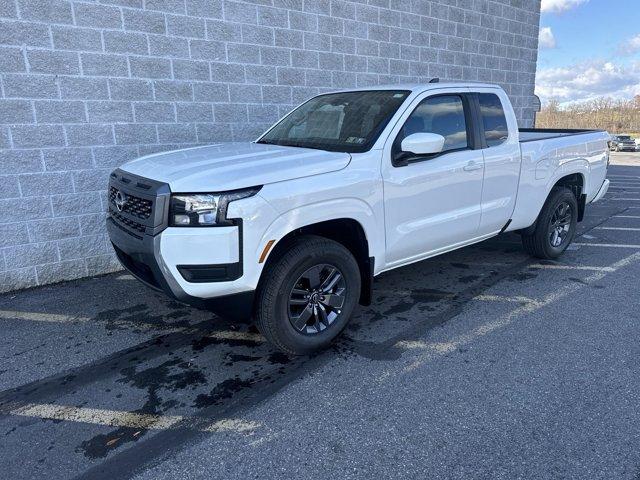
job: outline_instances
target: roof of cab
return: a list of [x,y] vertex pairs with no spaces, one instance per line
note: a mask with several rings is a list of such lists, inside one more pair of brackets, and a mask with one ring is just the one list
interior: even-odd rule
[[499,85],[486,83],[474,82],[437,82],[433,83],[423,83],[401,84],[390,84],[353,88],[349,88],[338,90],[343,92],[354,91],[390,90],[408,90],[414,92],[426,91],[431,89],[452,88],[472,88],[476,87],[491,88],[501,88]]

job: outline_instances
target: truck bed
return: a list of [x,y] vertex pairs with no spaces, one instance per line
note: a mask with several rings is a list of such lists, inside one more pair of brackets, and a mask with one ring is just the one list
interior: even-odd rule
[[606,131],[597,130],[520,129],[521,138],[520,143],[522,159],[520,180],[517,200],[509,229],[526,228],[534,222],[544,203],[550,190],[557,179],[567,175],[579,175],[582,191],[586,196],[585,200],[587,204],[594,199],[600,190],[605,180],[608,160],[608,143],[610,136]]
[[570,129],[547,129],[525,128],[519,128],[520,136],[520,143],[542,140],[578,135],[593,133],[603,132],[603,130]]

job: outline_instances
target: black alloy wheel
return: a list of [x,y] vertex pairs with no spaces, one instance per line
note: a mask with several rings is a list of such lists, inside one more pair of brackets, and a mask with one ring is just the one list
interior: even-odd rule
[[337,267],[327,264],[319,264],[308,269],[298,278],[289,296],[289,319],[296,330],[302,333],[312,335],[320,333],[331,325],[340,314],[344,304],[347,292],[347,287],[342,273]]
[[530,254],[541,259],[554,259],[559,257],[566,249],[574,238],[577,228],[578,209],[577,196],[572,190],[563,186],[557,186],[552,189],[532,229],[527,229],[521,232],[524,249]]
[[549,241],[552,247],[559,248],[566,240],[569,234],[572,222],[573,216],[572,206],[568,202],[564,201],[559,204],[551,217],[549,224]]

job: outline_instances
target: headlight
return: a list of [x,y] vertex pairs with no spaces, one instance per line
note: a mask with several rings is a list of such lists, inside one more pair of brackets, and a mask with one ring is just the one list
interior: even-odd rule
[[171,196],[169,216],[169,225],[176,227],[221,226],[231,225],[233,223],[226,217],[228,205],[232,201],[254,196],[259,190],[259,188],[252,188],[248,189],[224,193],[175,194]]

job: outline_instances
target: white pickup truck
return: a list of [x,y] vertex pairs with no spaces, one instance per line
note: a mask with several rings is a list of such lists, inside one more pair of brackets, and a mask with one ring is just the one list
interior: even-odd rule
[[110,174],[107,228],[121,264],[143,282],[183,302],[211,309],[224,316],[254,317],[261,332],[280,350],[299,355],[328,345],[346,325],[357,303],[370,304],[373,278],[380,273],[493,237],[504,231],[520,232],[526,252],[545,259],[558,257],[570,243],[587,204],[597,201],[607,192],[608,134],[602,131],[561,131],[520,129],[508,97],[500,87],[486,84],[432,83],[424,85],[387,86],[322,94],[300,105],[254,142],[217,144],[149,155],[127,163]]

